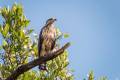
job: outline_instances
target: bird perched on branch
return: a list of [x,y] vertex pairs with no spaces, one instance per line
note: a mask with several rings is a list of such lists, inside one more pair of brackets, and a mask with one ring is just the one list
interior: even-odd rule
[[[39,58],[42,56],[44,56],[51,52],[54,48],[56,44],[56,33],[57,35],[56,29],[54,23],[56,20],[57,19],[51,18],[47,20],[45,25],[41,30],[40,35],[39,33],[38,46],[38,54]],[[40,64],[39,67],[40,70],[47,70],[46,67],[46,63],[42,63],[44,64]]]

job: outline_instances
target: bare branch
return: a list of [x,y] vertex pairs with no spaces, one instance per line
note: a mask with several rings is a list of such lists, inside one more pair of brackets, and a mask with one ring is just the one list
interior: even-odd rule
[[65,49],[67,49],[70,45],[69,41],[68,43],[67,43],[60,49],[56,51],[45,56],[38,59],[36,59],[26,64],[20,66],[14,71],[13,72],[6,80],[16,80],[18,76],[29,70],[38,65],[47,61],[51,60],[55,58],[59,55],[63,53]]

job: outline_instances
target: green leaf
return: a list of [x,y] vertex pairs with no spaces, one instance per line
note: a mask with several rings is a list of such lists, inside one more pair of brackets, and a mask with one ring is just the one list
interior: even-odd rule
[[1,7],[0,10],[0,14],[1,16],[2,9]]
[[4,49],[2,48],[4,47],[0,46],[0,50]]
[[3,33],[4,37],[6,37],[8,33],[9,29],[9,25],[7,24],[6,24],[3,30],[4,30]]
[[69,36],[69,34],[68,33],[64,33],[64,38],[68,38]]
[[14,13],[15,13],[17,8],[16,9],[16,4],[13,4],[11,11]]
[[29,30],[27,30],[27,34],[30,34],[35,30],[31,29]]
[[20,30],[20,36],[23,40],[25,38],[25,34],[24,34],[23,30]]
[[2,30],[2,26],[0,24],[0,33]]
[[6,47],[7,43],[4,39],[2,43],[4,47],[5,45]]
[[25,22],[24,20],[24,26],[28,26],[30,22],[30,20],[26,20]]

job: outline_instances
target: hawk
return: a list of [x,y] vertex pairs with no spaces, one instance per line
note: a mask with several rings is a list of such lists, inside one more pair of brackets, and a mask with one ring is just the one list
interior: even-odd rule
[[[39,57],[44,56],[51,52],[54,48],[56,43],[56,37],[57,33],[54,23],[56,20],[57,19],[51,18],[47,20],[45,25],[41,30],[40,35],[39,33],[38,46],[38,57],[41,58]],[[46,63],[43,63],[39,65],[39,69],[42,70],[47,70],[46,67]]]

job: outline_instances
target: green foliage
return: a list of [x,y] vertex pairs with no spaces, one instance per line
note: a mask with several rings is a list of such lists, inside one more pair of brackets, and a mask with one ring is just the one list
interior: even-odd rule
[[66,32],[64,35],[64,38],[68,38],[69,36],[68,32],[67,34]]
[[[5,52],[1,53],[0,54],[3,57],[1,58],[3,63],[1,63],[0,68],[2,69],[0,69],[2,73],[3,78],[4,78],[10,75],[11,72],[19,66],[28,62],[28,59],[30,55],[31,57],[30,52],[31,54],[31,49],[27,47],[30,47],[34,44],[30,44],[31,42],[30,38],[30,34],[26,34],[27,30],[26,32],[24,32],[25,28],[29,24],[29,20],[25,17],[23,13],[23,9],[21,5],[14,4],[14,6],[13,4],[11,11],[10,9],[5,7],[1,8],[1,15],[3,19],[3,24],[0,24],[1,25],[0,27],[0,31],[3,38],[2,44],[3,43],[1,46],[3,51]],[[24,47],[26,44],[27,48]]]
[[103,76],[98,79],[99,80],[107,80],[109,79],[105,76]]
[[94,77],[94,72],[92,71],[90,71],[88,75],[88,79],[84,78],[83,80],[107,80],[109,79],[105,76],[102,76],[97,79]]
[[[11,9],[4,7],[0,9],[0,15],[2,16],[3,20],[3,24],[0,24],[0,32],[2,36],[3,40],[2,39],[2,44],[0,47],[0,69],[1,75],[0,77],[5,78],[9,76],[13,70],[14,70],[19,66],[29,62],[32,58],[32,60],[36,58],[37,58],[38,54],[37,53],[37,37],[35,36],[31,38],[31,33],[33,33],[33,29],[29,29],[27,28],[30,22],[30,20],[28,20],[24,14],[23,8],[22,5],[18,4],[14,4]],[[40,71],[37,69],[33,69],[27,72],[26,72],[20,76],[19,76],[18,80],[60,80],[58,79],[67,80],[73,80],[73,75],[72,75],[70,70],[67,67],[69,63],[68,58],[67,60],[68,54],[68,53],[66,50],[63,54],[56,58],[52,60],[47,63],[48,69],[48,73],[44,71]]]
[[94,72],[92,71],[91,70],[88,76],[88,80],[94,80]]

